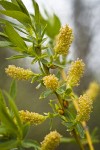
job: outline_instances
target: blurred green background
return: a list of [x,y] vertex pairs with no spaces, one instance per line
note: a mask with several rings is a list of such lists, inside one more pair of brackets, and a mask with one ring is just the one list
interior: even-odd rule
[[[40,7],[41,12],[45,16],[43,11],[44,7],[48,13],[48,14],[52,16],[54,12],[57,16],[58,16],[61,22],[61,25],[69,24],[73,29],[74,35],[74,41],[70,50],[70,53],[68,57],[70,59],[82,58],[86,65],[85,73],[84,76],[81,81],[80,86],[75,89],[76,93],[79,95],[83,93],[87,88],[89,83],[94,80],[100,83],[100,49],[100,40],[99,42],[100,36],[100,1],[98,0],[54,0],[56,1],[50,0],[47,1],[43,0],[37,0],[38,3]],[[16,103],[19,109],[23,109],[33,111],[40,113],[51,111],[51,110],[48,104],[48,99],[44,100],[39,100],[39,93],[44,90],[43,89],[35,90],[36,84],[37,83],[33,84],[28,83],[30,82],[18,81],[18,94],[17,98]],[[10,64],[14,64],[18,66],[26,68],[30,68],[35,71],[37,71],[36,66],[31,66],[30,63],[30,59],[23,59],[15,61],[15,60],[10,61],[5,59],[15,53],[10,50],[11,49],[0,49],[0,88],[8,90],[11,82],[11,80],[5,73],[5,67],[6,67]],[[100,96],[99,94],[96,100],[95,99],[93,111],[91,115],[91,118],[88,123],[89,128],[90,132],[96,127],[98,127],[98,131],[97,133],[99,137],[100,133],[100,115],[99,117],[100,111]],[[28,136],[35,139],[39,141],[42,141],[44,136],[48,133],[49,133],[49,122],[47,121],[41,125],[37,126],[34,126],[31,130]],[[52,130],[56,130],[55,129],[65,136],[69,136],[67,132],[66,133],[66,128],[61,125],[60,120],[56,119],[53,123],[53,126]],[[61,144],[58,150],[65,149],[75,150],[76,149],[78,150],[78,146],[73,144]],[[33,11],[31,7],[31,1],[32,0],[28,1],[23,0],[23,1],[31,13]],[[95,144],[95,149],[98,150],[100,149],[100,145],[99,144]],[[60,27],[55,24],[55,30]],[[49,33],[53,32],[49,27]],[[54,23],[52,22],[49,17],[49,22]]]

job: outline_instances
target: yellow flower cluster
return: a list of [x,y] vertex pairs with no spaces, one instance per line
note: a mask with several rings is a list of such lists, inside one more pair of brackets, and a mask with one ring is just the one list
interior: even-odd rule
[[58,35],[56,40],[56,44],[54,48],[54,49],[57,54],[66,55],[68,54],[68,51],[73,40],[73,38],[72,29],[67,25],[65,26],[60,29],[60,33]]
[[46,118],[45,116],[39,114],[34,112],[30,112],[26,110],[27,111],[22,110],[18,112],[20,113],[19,114],[21,119],[23,123],[29,123],[31,125],[35,125],[33,124],[37,125],[42,123]]
[[41,149],[39,150],[55,150],[55,148],[59,145],[61,136],[57,131],[53,131],[51,132],[47,135],[46,136],[44,139],[44,140],[41,144]]
[[77,113],[76,120],[77,121],[88,121],[90,117],[91,109],[92,111],[93,105],[92,107],[93,102],[87,94],[83,94],[85,95],[79,97],[78,102],[79,109]]
[[46,87],[46,88],[50,88],[50,89],[55,91],[59,85],[59,83],[58,79],[54,74],[50,74],[50,75],[43,77],[43,82]]
[[87,91],[86,92],[86,93],[93,101],[97,96],[98,94],[100,89],[99,85],[95,82],[91,82]]
[[82,76],[84,72],[84,69],[85,65],[82,60],[77,59],[76,61],[71,63],[71,66],[68,72],[67,79],[66,80],[67,84],[73,87],[74,86],[78,86],[79,84],[80,79]]
[[6,74],[15,79],[22,80],[27,80],[31,78],[32,76],[33,75],[34,75],[32,71],[28,69],[24,69],[19,67],[17,67],[14,65],[9,65],[7,69],[6,67],[5,70]]

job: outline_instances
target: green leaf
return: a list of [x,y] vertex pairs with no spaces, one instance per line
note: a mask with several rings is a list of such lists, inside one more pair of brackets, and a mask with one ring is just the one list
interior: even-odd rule
[[4,24],[8,21],[6,20],[4,20],[4,19],[0,17],[0,24]]
[[32,61],[31,64],[35,64],[38,60],[36,56]]
[[1,90],[0,91],[0,101],[2,104],[3,105],[6,107],[5,101]]
[[31,81],[31,83],[33,83],[38,80],[39,76],[34,76]]
[[12,97],[13,100],[15,100],[17,91],[17,85],[15,80],[13,80],[10,87],[10,92],[9,92],[11,97]]
[[5,135],[4,134],[6,135],[7,131],[5,127],[5,126],[0,125],[0,134],[3,135],[1,134]]
[[7,41],[0,41],[0,48],[12,46],[12,43]]
[[25,148],[32,148],[33,147],[39,149],[40,148],[40,144],[36,141],[32,140],[26,140],[22,142],[22,146]]
[[0,31],[0,36],[7,39],[7,35],[1,32]]
[[76,126],[76,128],[75,128],[78,134],[79,134],[81,138],[84,138],[84,130],[81,124],[78,123]]
[[20,11],[20,8],[16,5],[10,2],[2,0],[1,2],[0,0],[0,3],[4,9],[9,10],[13,10]]
[[16,0],[22,12],[29,16],[29,14],[23,2],[21,1],[23,0]]
[[[50,100],[49,104],[51,107],[54,113],[55,112],[56,113],[54,102],[54,100]],[[49,114],[50,114],[50,113],[49,112]]]
[[13,111],[15,119],[16,119],[17,127],[19,127],[20,130],[19,131],[19,132],[17,132],[18,135],[19,133],[20,132],[21,135],[22,133],[21,134],[22,130],[22,124],[19,116],[19,112],[11,96],[6,92],[4,92],[6,96],[7,97],[12,111]]
[[66,66],[67,65],[62,65],[55,62],[53,64],[56,66],[64,69]]
[[53,17],[48,17],[47,28],[47,33],[49,37],[54,38],[59,32],[61,25],[61,23],[58,17],[54,14]]
[[9,150],[13,148],[17,148],[17,143],[19,143],[15,140],[11,140],[1,143],[0,144],[0,150]]
[[73,124],[74,126],[73,122],[64,122],[63,120],[62,124],[67,127],[67,131],[72,131],[74,127]]
[[36,0],[32,0],[35,11],[35,15],[34,18],[37,25],[38,23],[39,25],[40,21],[39,8],[38,4],[34,1]]
[[25,138],[30,128],[30,127],[29,123],[25,123],[27,124],[23,124],[22,128],[23,132],[22,130],[23,134],[23,138]]
[[46,34],[51,38],[54,39],[55,37],[59,32],[61,25],[60,19],[54,14],[53,16],[49,16],[45,9],[44,10],[44,11],[47,17],[47,19],[44,19],[41,14],[40,18],[41,24],[44,26],[47,24]]
[[35,12],[34,18],[36,31],[37,37],[41,38],[41,30],[40,17],[39,7],[37,3],[36,4],[35,0],[32,0]]
[[39,99],[43,99],[50,95],[52,92],[52,91],[48,89],[49,90],[47,90],[43,92],[42,93],[39,98]]
[[16,46],[24,50],[23,51],[25,51],[26,48],[27,50],[27,47],[25,43],[18,33],[16,32],[12,26],[13,25],[11,25],[8,23],[6,23],[5,31],[9,38],[12,43]]
[[23,24],[30,24],[31,23],[30,19],[27,15],[22,12],[15,11],[5,10],[7,11],[3,10],[0,10],[0,13],[10,17],[12,17],[12,18],[17,20]]
[[14,135],[14,134],[17,135],[18,133],[18,129],[15,123],[11,117],[8,113],[8,111],[6,107],[5,108],[4,103],[3,105],[1,99],[0,101],[0,119],[7,129],[8,130]]
[[[47,28],[47,24],[46,24],[41,34],[42,39],[44,35],[45,33]],[[46,37],[45,39],[47,39]]]
[[25,31],[25,27],[21,24],[16,24],[8,20],[6,20],[2,18],[0,18],[0,23],[4,25],[7,23],[13,24],[12,25],[13,27],[19,31],[27,35],[29,34]]
[[8,60],[19,59],[27,57],[27,55],[16,55],[12,56],[8,58],[5,58]]
[[58,88],[56,91],[59,95],[64,93],[65,92],[62,88]]
[[47,53],[49,57],[54,55],[53,54],[53,53],[51,49],[49,47],[47,50]]
[[72,89],[71,88],[67,88],[65,92],[66,95],[69,95],[72,91]]

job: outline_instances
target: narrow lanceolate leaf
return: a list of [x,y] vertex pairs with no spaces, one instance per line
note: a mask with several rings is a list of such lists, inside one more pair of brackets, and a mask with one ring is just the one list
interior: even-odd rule
[[0,48],[11,46],[14,45],[10,42],[6,41],[0,41]]
[[32,140],[26,140],[22,142],[22,146],[25,148],[30,148],[35,147],[33,148],[39,149],[40,148],[40,144],[36,141]]
[[12,56],[8,58],[5,58],[8,60],[19,59],[27,57],[27,55],[16,55]]
[[6,150],[14,148],[17,148],[17,144],[18,144],[17,140],[11,140],[1,143],[0,144],[0,150]]
[[5,93],[6,97],[7,97],[12,111],[13,111],[15,119],[16,119],[17,126],[20,130],[18,131],[21,132],[16,134],[22,134],[21,131],[22,133],[21,127],[22,129],[22,124],[19,116],[19,112],[11,96],[6,92]]
[[47,90],[43,92],[42,92],[39,98],[39,99],[43,99],[49,96],[52,92],[51,90]]
[[7,131],[5,127],[6,126],[0,125],[0,135],[4,135],[5,134],[6,136]]
[[7,35],[1,32],[0,31],[0,36],[7,39]]
[[0,90],[0,102],[5,105],[5,103],[3,95],[1,89]]
[[12,43],[16,46],[21,48],[21,50],[22,48],[24,52],[25,50],[26,48],[27,50],[27,47],[25,43],[21,37],[20,36],[15,30],[12,26],[13,25],[11,25],[8,23],[6,23],[5,31],[9,38]]
[[20,8],[16,5],[12,3],[7,1],[1,0],[0,3],[4,9],[9,10],[13,10],[20,11]]
[[10,17],[12,17],[12,18],[17,20],[23,24],[25,24],[29,23],[30,25],[31,22],[29,17],[25,14],[23,12],[17,11],[4,10],[0,10],[0,13],[6,15]]
[[29,16],[29,14],[23,2],[21,1],[23,0],[16,0],[22,12]]
[[12,3],[17,5],[17,4],[16,0],[11,0]]
[[67,65],[62,65],[55,62],[53,64],[58,67],[63,68],[67,67],[65,66]]
[[15,80],[13,80],[10,87],[10,92],[9,92],[11,97],[12,97],[13,100],[15,100],[17,91],[17,85]]
[[35,0],[32,0],[34,8],[35,13],[34,18],[36,29],[36,31],[39,37],[41,37],[41,30],[40,17],[39,7],[37,3],[36,4]]
[[7,130],[16,135],[18,134],[17,126],[16,125],[9,114],[8,115],[8,111],[4,104],[2,104],[1,100],[0,103],[0,119],[4,125],[5,125]]

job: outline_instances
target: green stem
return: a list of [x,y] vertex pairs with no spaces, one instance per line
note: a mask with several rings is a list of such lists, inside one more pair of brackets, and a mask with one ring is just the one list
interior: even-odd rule
[[80,150],[84,150],[84,148],[79,137],[76,132],[74,128],[72,131],[72,133],[77,143],[80,147]]
[[61,97],[59,95],[56,91],[55,94],[56,95],[60,105],[63,110],[64,110],[64,109]]
[[42,73],[45,74],[41,65],[40,61],[38,61],[39,66]]

